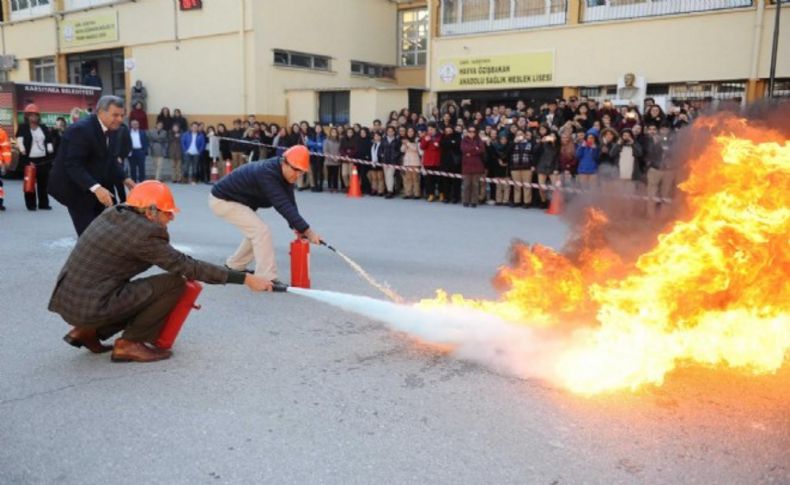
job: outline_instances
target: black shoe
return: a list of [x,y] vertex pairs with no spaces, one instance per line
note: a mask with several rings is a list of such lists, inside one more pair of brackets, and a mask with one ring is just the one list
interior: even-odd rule
[[246,268],[240,270],[236,270],[232,268],[231,268],[226,264],[223,266],[230,271],[234,271],[243,272],[249,274],[254,274],[254,271],[250,270]]
[[471,204],[471,205],[472,208],[476,208],[477,206],[477,204]]
[[3,205],[0,205],[0,211],[5,211],[6,209],[7,208]]
[[52,210],[52,207],[50,206],[40,206],[39,209],[42,210]]
[[471,205],[467,203],[465,203],[464,202],[463,207],[468,207]]
[[35,211],[38,209],[35,207],[27,207],[27,210],[30,211]]

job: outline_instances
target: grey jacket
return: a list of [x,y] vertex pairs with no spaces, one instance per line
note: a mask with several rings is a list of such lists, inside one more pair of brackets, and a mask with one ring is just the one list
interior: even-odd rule
[[169,133],[163,129],[161,130],[153,129],[148,132],[149,141],[151,146],[151,156],[158,157],[167,157],[169,154],[169,142],[170,144]]
[[[338,156],[340,152],[340,141],[328,138],[324,141],[323,150],[324,155],[333,155]],[[338,158],[332,157],[325,157],[325,166],[339,166],[340,162]]]
[[59,275],[49,303],[49,310],[61,315],[65,321],[73,325],[104,325],[118,322],[140,310],[139,306],[147,301],[153,291],[149,282],[131,279],[155,265],[169,272],[190,279],[216,284],[226,284],[231,273],[227,269],[194,259],[178,251],[169,244],[169,235],[166,229],[125,206],[121,205],[106,209],[88,228],[81,236]]

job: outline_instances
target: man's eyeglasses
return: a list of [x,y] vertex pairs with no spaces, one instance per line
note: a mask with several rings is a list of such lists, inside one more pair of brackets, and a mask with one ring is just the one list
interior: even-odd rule
[[286,160],[286,164],[293,170],[298,174],[302,174],[306,172],[305,171],[295,167]]

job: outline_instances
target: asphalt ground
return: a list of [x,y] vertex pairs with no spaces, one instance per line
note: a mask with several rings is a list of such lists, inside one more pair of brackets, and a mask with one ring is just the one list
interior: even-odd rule
[[[80,484],[311,483],[352,484],[395,483],[511,484],[643,483],[790,483],[790,364],[773,376],[749,377],[737,372],[689,367],[672,372],[663,386],[590,398],[577,396],[542,381],[513,378],[416,343],[374,321],[290,294],[254,294],[239,286],[207,286],[180,336],[171,360],[149,364],[113,364],[108,357],[72,348],[60,340],[70,327],[45,308],[56,277],[75,239],[65,208],[33,213],[25,212],[19,181],[6,181],[8,211],[0,216],[0,484],[57,483]],[[302,213],[323,237],[409,300],[432,296],[437,287],[475,297],[495,297],[490,281],[514,237],[559,248],[568,232],[559,219],[535,210],[483,207],[472,209],[418,201],[363,199],[305,192],[297,195]],[[173,244],[197,258],[221,264],[241,239],[236,230],[208,212],[206,186],[177,186],[173,189],[182,212],[170,227]],[[326,248],[311,248],[312,287],[377,297],[381,296]],[[281,277],[288,281],[290,230],[273,211],[260,212],[273,228]]]

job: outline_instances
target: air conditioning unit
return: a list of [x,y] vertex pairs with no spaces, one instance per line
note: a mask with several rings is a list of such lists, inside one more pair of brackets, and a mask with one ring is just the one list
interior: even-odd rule
[[12,55],[0,55],[0,71],[8,71],[12,70],[16,68],[16,59],[15,55],[11,54]]

